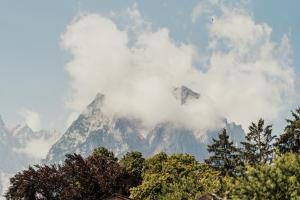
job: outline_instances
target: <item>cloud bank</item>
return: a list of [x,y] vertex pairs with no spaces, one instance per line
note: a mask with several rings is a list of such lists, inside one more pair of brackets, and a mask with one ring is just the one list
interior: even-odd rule
[[41,122],[39,113],[33,111],[26,108],[23,108],[19,113],[23,118],[25,123],[33,130],[35,131],[39,131],[41,128]]
[[47,154],[52,146],[52,145],[56,143],[59,138],[60,134],[57,132],[53,132],[51,137],[45,138],[44,137],[33,139],[27,142],[25,147],[20,149],[18,149],[15,151],[23,153],[33,160],[31,163],[35,162],[39,162],[41,159],[45,159]]
[[[17,135],[15,139],[18,139],[20,143],[25,145],[22,147],[19,146],[13,150],[23,153],[35,162],[39,162],[41,159],[45,158],[49,150],[52,146],[59,138],[61,134],[55,130],[50,132],[45,131],[41,129],[41,119],[40,114],[34,111],[30,110],[26,108],[22,108],[19,112],[20,115],[23,119],[22,125],[19,125],[12,130],[14,134],[23,129],[26,125],[32,130],[26,130],[30,132],[21,132],[21,135]],[[30,135],[32,137],[26,137]]]
[[[294,74],[290,59],[289,36],[284,35],[281,42],[271,41],[272,28],[267,24],[255,22],[254,18],[244,8],[235,6],[227,6],[219,1],[208,1],[206,9],[199,8],[192,18],[193,23],[204,14],[209,19],[213,16],[214,22],[208,21],[206,25],[209,38],[209,45],[205,49],[206,55],[201,55],[197,52],[195,44],[182,42],[176,42],[170,37],[169,30],[164,27],[157,28],[149,27],[149,22],[144,21],[136,5],[128,10],[128,26],[120,26],[116,19],[98,14],[85,14],[80,16],[69,25],[62,37],[62,45],[73,57],[65,67],[70,77],[70,95],[66,103],[67,107],[75,113],[81,112],[88,103],[94,98],[96,93],[100,92],[106,95],[104,110],[109,113],[139,118],[150,126],[163,121],[171,121],[184,126],[195,128],[199,130],[207,130],[222,126],[223,118],[240,123],[246,128],[250,122],[262,117],[268,120],[274,120],[287,102],[293,98]],[[201,98],[182,107],[172,95],[172,89],[182,85],[187,86],[201,94]],[[199,64],[199,57],[205,57]]]

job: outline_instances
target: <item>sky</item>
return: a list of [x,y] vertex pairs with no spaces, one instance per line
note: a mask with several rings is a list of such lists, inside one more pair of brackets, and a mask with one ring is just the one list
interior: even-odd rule
[[[232,4],[233,1],[205,0],[176,1],[170,0],[137,1],[131,0],[118,1],[90,0],[47,1],[33,0],[24,1],[10,0],[0,0],[0,114],[8,125],[27,122],[33,129],[57,129],[63,132],[72,120],[98,92],[106,93],[111,102],[105,108],[110,112],[141,117],[150,124],[157,122],[152,119],[169,120],[171,116],[184,116],[176,122],[195,127],[200,122],[191,117],[196,115],[217,123],[221,116],[242,124],[244,129],[249,120],[254,120],[259,116],[264,117],[279,130],[284,125],[284,118],[289,116],[289,110],[299,107],[300,75],[300,31],[299,12],[300,2],[296,0],[264,0],[242,1]],[[165,106],[170,100],[168,95],[164,95],[171,85],[187,84],[204,96],[202,103],[177,112],[177,107],[171,103],[168,110]],[[201,127],[210,128],[210,122],[202,122]],[[153,102],[154,106],[148,108],[147,100]],[[156,110],[164,110],[157,116]],[[153,92],[153,85],[158,89]],[[242,67],[236,69],[234,64]],[[127,91],[133,91],[128,96]],[[251,102],[248,97],[254,97]],[[239,58],[238,61],[229,60]],[[166,52],[165,58],[161,56]]]

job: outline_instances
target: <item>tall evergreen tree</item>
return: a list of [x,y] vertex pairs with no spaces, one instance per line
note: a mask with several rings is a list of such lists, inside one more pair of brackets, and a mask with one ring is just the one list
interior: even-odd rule
[[205,162],[213,168],[217,170],[224,176],[227,175],[225,174],[231,175],[235,174],[236,168],[238,165],[238,149],[234,146],[233,142],[229,140],[226,129],[223,129],[221,133],[220,132],[218,140],[214,139],[213,138],[213,143],[210,145],[208,145],[208,151],[211,155]]
[[253,123],[249,126],[249,131],[245,137],[245,141],[240,143],[244,146],[242,147],[241,154],[242,160],[246,163],[251,165],[255,165],[262,162],[263,163],[267,163],[271,161],[272,159],[273,151],[273,147],[272,143],[275,137],[276,136],[272,136],[272,126],[268,124],[265,128],[264,125],[264,120],[260,119],[257,124]]
[[285,128],[284,132],[277,140],[275,144],[275,145],[281,153],[291,152],[298,153],[300,152],[300,106],[299,108],[292,112],[293,119],[287,119],[287,125]]

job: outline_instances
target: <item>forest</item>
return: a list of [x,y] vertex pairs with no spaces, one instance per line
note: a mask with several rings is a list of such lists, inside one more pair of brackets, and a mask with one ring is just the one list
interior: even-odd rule
[[192,154],[175,154],[169,155],[164,152],[159,153],[148,158],[144,158],[140,152],[129,152],[119,159],[109,150],[103,147],[96,148],[91,155],[85,158],[78,154],[66,155],[65,162],[58,164],[33,166],[18,173],[10,179],[10,185],[5,195],[6,199],[15,200],[23,199],[28,200],[93,200],[106,199],[115,194],[122,195],[133,200],[195,200],[206,194],[211,194],[217,199],[249,199],[296,200],[300,198],[300,107],[292,112],[291,118],[286,120],[286,125],[281,135],[275,136],[272,132],[272,125],[266,124],[263,119],[251,123],[246,133],[244,141],[237,145],[231,141],[225,129],[220,132],[218,138],[213,139],[212,143],[207,146],[209,157],[203,161],[197,161]]

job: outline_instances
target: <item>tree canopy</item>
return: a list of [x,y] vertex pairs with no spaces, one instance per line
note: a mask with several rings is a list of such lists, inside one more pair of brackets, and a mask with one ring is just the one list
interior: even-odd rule
[[264,126],[265,123],[263,119],[260,119],[257,124],[253,123],[249,126],[249,131],[246,136],[245,141],[240,143],[243,145],[242,154],[242,158],[244,162],[251,165],[255,165],[261,163],[266,163],[271,161],[273,153],[273,148],[272,143],[275,137],[276,136],[272,136],[272,126],[270,125]]
[[191,154],[175,154],[169,155],[163,152],[154,155],[145,159],[141,153],[136,151],[126,153],[119,161],[113,152],[103,147],[96,148],[91,155],[85,158],[78,154],[67,155],[64,163],[49,165],[36,165],[18,173],[10,179],[10,186],[5,196],[8,200],[83,200],[94,200],[105,199],[116,193],[129,197],[133,200],[194,200],[204,194],[208,196],[218,195],[228,199],[249,199],[300,200],[300,107],[292,113],[293,119],[289,119],[282,135],[273,144],[272,125],[266,125],[262,118],[256,123],[251,123],[249,130],[240,148],[234,145],[225,128],[219,133],[218,138],[214,138],[208,146],[209,155],[205,162],[197,161]]
[[93,156],[101,156],[105,157],[110,160],[114,161],[118,161],[118,159],[119,158],[115,157],[114,153],[106,148],[102,147],[97,147],[99,148],[94,149],[92,153]]
[[290,152],[296,153],[300,153],[300,108],[299,108],[294,111],[292,111],[292,113],[293,119],[287,119],[287,124],[285,128],[284,133],[281,135],[280,136],[276,142],[275,146],[278,148],[279,152],[283,153]]
[[229,199],[237,199],[235,200],[243,199],[247,200],[256,199],[288,200],[300,200],[300,154],[295,154],[289,153],[284,155],[277,157],[272,165],[262,163],[257,166],[247,166],[246,176],[241,176],[235,179],[231,179],[231,181],[228,185],[229,191],[228,189]]
[[227,174],[233,175],[235,173],[236,169],[236,168],[239,164],[238,158],[238,150],[230,140],[228,135],[226,129],[223,129],[221,133],[219,134],[218,139],[213,139],[213,143],[210,145],[208,145],[208,152],[210,153],[210,157],[206,160],[205,161],[207,164],[221,173],[221,175],[225,176]]
[[160,153],[146,160],[143,172],[142,173],[143,182],[138,186],[131,189],[131,198],[137,200],[158,200],[162,199],[166,200],[171,199],[194,199],[198,196],[207,191],[214,192],[219,190],[220,184],[218,179],[219,173],[209,167],[205,164],[199,164],[192,155],[184,154],[176,154],[168,156],[164,153]]
[[126,153],[120,161],[120,165],[124,167],[131,175],[135,176],[138,180],[138,182],[141,182],[142,180],[142,171],[144,166],[145,158],[144,159],[142,153],[135,151],[134,152],[130,152]]
[[137,182],[133,176],[129,174],[125,168],[120,166],[117,162],[99,154],[95,154],[85,159],[80,155],[74,154],[72,155],[68,155],[63,165],[39,166],[31,167],[27,170],[20,172],[10,179],[11,184],[5,196],[8,199],[14,200],[18,199],[39,200],[83,200],[81,199],[94,200],[103,199],[108,197],[115,193],[129,196],[129,189],[137,184]]

